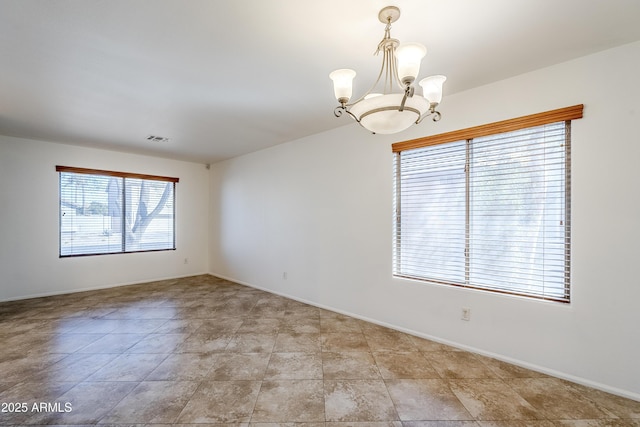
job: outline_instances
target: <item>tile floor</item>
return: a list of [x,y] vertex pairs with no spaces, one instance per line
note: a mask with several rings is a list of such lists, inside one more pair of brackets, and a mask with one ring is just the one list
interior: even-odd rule
[[0,304],[0,425],[119,425],[136,426],[241,424],[268,427],[296,423],[311,427],[374,426],[518,427],[523,426],[640,426],[640,402],[632,401],[382,327],[209,276],[198,276],[189,278]]

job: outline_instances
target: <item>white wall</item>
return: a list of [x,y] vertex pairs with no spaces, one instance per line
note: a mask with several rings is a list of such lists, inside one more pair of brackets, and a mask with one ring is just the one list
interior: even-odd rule
[[[208,173],[204,165],[23,139],[0,136],[0,301],[127,284],[206,273],[208,269]],[[55,169],[56,165],[101,169],[176,177],[181,178],[176,187],[176,251],[169,251],[66,258],[59,258],[58,213],[59,206],[58,175]],[[184,264],[184,258],[188,258],[188,264]]]
[[[640,400],[640,287],[635,268],[640,252],[640,201],[638,165],[640,150],[638,100],[640,96],[640,43],[635,43],[447,97],[441,107],[443,118],[438,124],[427,122],[398,136],[373,136],[354,124],[213,165],[211,176],[211,208],[210,271],[217,275],[471,349]],[[392,211],[392,142],[449,131],[572,105],[585,103],[584,118],[573,123],[572,168],[572,301],[570,306],[394,278],[391,273]],[[459,320],[462,306],[472,308],[471,322]],[[335,106],[327,105],[328,115]]]

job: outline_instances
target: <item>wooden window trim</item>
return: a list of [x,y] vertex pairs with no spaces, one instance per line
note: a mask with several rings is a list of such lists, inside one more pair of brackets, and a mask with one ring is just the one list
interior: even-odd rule
[[396,143],[392,144],[392,151],[395,152],[447,143],[457,141],[462,141],[495,134],[519,130],[524,128],[533,127],[558,122],[583,118],[583,104],[578,104],[573,106],[530,115],[473,127],[445,133]]
[[56,172],[66,172],[82,174],[87,174],[111,176],[125,178],[143,179],[150,180],[163,181],[176,183],[179,182],[179,178],[162,176],[151,175],[134,173],[111,171],[95,169],[73,167],[56,165]]

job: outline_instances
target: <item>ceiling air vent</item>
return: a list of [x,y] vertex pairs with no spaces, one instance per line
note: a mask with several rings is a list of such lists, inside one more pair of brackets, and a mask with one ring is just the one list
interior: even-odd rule
[[154,142],[168,142],[169,140],[169,138],[155,135],[148,135],[146,138],[146,140]]

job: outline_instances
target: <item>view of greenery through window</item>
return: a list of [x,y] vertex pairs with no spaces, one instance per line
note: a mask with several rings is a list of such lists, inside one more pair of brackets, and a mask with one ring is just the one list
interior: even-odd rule
[[174,224],[174,182],[84,173],[60,172],[60,256],[96,254],[171,249],[175,249]]

